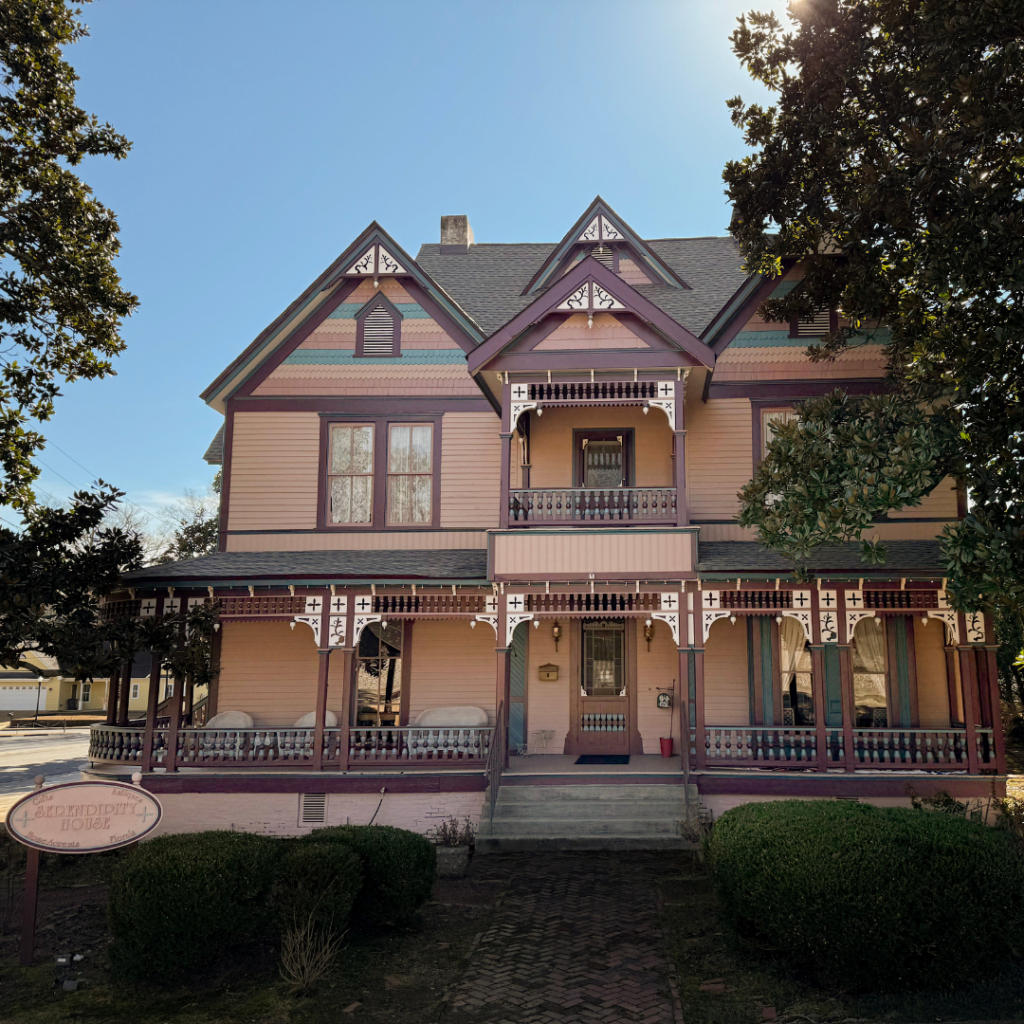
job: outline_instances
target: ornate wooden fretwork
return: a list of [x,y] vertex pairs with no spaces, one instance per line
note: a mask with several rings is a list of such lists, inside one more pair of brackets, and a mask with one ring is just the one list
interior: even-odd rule
[[648,614],[663,610],[661,595],[654,593],[611,592],[607,593],[558,593],[525,595],[526,610],[534,613],[547,615],[594,614]]
[[864,590],[864,607],[871,609],[936,609],[940,607],[939,592],[934,590]]
[[624,304],[595,282],[587,281],[558,305],[556,309],[563,312],[584,312],[593,313],[607,311],[622,310],[626,308]]
[[603,214],[597,214],[577,238],[577,242],[624,241],[624,236]]
[[[667,382],[649,381],[608,380],[604,381],[579,381],[523,384],[513,386],[513,400],[525,400],[533,402],[555,403],[562,402],[579,404],[587,402],[604,403],[635,402],[647,401],[659,398],[659,385]],[[515,393],[516,387],[522,389],[520,396]]]
[[345,276],[359,277],[364,276],[371,277],[375,280],[382,276],[403,274],[407,272],[394,256],[379,243],[375,242],[368,247],[364,252],[345,272]]
[[274,616],[289,617],[306,612],[306,597],[302,596],[279,595],[263,597],[225,597],[220,599],[221,610],[220,615],[221,619],[238,618],[249,618],[263,616]]
[[484,595],[455,595],[449,594],[391,595],[377,595],[372,598],[372,612],[392,617],[423,615],[445,616],[454,615],[479,615],[494,611],[496,606],[495,599]]

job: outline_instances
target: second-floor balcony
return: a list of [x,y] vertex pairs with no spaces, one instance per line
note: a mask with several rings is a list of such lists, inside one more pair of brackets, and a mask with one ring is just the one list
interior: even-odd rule
[[612,524],[633,523],[647,525],[673,525],[677,522],[676,491],[675,487],[591,487],[514,489],[509,492],[508,522],[510,526],[536,524],[550,525],[593,524],[607,523]]

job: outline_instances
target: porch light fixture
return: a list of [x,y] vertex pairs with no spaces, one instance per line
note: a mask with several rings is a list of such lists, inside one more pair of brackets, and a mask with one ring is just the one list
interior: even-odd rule
[[540,623],[538,619],[534,619],[533,622],[533,627],[538,630]]
[[469,624],[471,629],[475,629],[477,624],[476,620],[474,619],[475,620],[471,620]]
[[644,637],[647,643],[647,650],[650,651],[651,647],[650,647],[654,632],[652,619],[649,618],[645,620],[644,629]]
[[737,618],[735,614],[730,614],[729,619],[729,621],[731,625],[735,625],[737,621]]
[[559,623],[556,619],[552,627],[552,636],[555,643],[556,653],[558,649],[558,643],[562,636],[562,631]]
[[776,621],[778,625],[781,625],[783,620],[783,616],[780,614],[776,616]]

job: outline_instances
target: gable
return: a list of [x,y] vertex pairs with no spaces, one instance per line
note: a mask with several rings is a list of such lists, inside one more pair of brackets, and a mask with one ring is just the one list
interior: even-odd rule
[[567,317],[549,334],[533,347],[533,351],[555,351],[629,349],[651,349],[651,344],[640,337],[625,323],[610,313],[597,313],[590,319],[585,313],[574,313]]

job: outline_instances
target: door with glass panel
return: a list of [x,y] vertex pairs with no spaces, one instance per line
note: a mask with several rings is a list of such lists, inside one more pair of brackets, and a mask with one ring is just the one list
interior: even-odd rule
[[572,683],[580,687],[576,734],[576,750],[582,754],[628,754],[630,733],[629,702],[627,691],[627,668],[626,621],[622,619],[584,619],[581,625],[580,677]]
[[366,626],[360,635],[357,651],[356,683],[357,689],[357,725],[365,727],[391,727],[400,725],[402,669],[403,626],[401,622],[372,622]]

